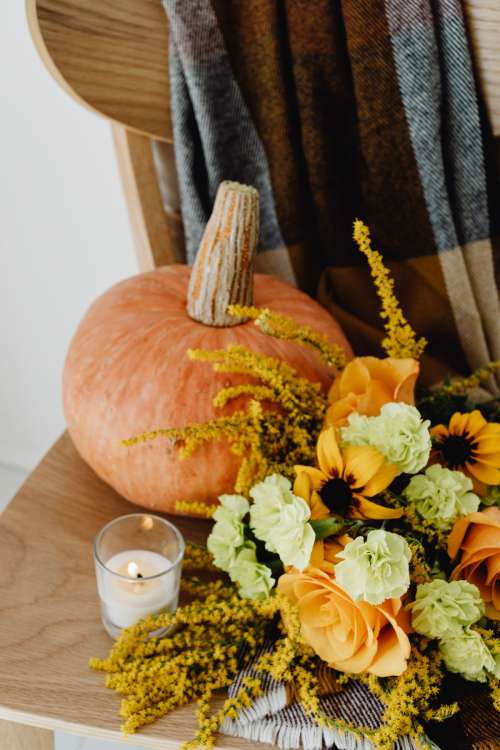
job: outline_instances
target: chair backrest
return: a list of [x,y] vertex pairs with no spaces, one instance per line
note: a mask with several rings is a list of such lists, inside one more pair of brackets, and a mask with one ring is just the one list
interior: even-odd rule
[[[59,83],[76,99],[112,121],[117,153],[141,268],[145,269],[182,260],[183,254],[182,226],[175,186],[175,172],[169,102],[168,59],[168,31],[166,18],[160,0],[38,0],[27,0],[28,20],[35,44],[46,66]],[[463,0],[477,71],[492,129],[500,146],[500,0]],[[163,162],[169,173],[166,178],[170,188],[168,205],[163,205],[151,148],[151,138],[163,152]]]
[[[140,267],[145,270],[184,260],[183,232],[177,192],[169,105],[168,42],[167,20],[160,0],[115,0],[109,3],[98,0],[27,0],[27,17],[34,43],[44,63],[57,82],[76,100],[111,121],[118,160]],[[162,163],[167,172],[169,202],[164,205],[158,182],[151,145],[152,139],[163,153]]]

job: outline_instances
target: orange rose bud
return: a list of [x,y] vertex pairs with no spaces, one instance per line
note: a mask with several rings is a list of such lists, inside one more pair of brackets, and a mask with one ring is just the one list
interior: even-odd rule
[[385,402],[403,402],[414,406],[414,388],[419,372],[419,363],[413,359],[378,358],[369,356],[354,358],[335,379],[329,391],[329,401],[331,405],[327,411],[326,420],[327,426],[340,426],[346,423],[348,416],[354,412],[369,416],[377,416]]
[[458,558],[458,563],[451,575],[451,580],[464,579],[477,586],[486,605],[486,616],[492,619],[500,621],[500,508],[492,507],[483,511],[470,514],[457,520],[448,538],[448,553],[451,559]]
[[335,564],[340,563],[342,559],[337,556],[352,539],[346,534],[334,538],[330,538],[326,540],[317,540],[314,545],[310,560],[310,565],[321,570],[326,573],[333,574]]
[[354,601],[326,572],[309,566],[304,572],[293,571],[280,576],[277,589],[298,607],[302,637],[329,666],[340,671],[357,674],[366,672],[382,677],[400,675],[405,671],[410,653],[410,644],[407,635],[410,630],[409,614],[402,606],[401,599],[389,599],[377,606],[361,601]]

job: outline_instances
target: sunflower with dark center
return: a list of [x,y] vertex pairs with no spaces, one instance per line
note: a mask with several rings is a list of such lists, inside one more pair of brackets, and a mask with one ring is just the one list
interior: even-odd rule
[[452,470],[459,470],[468,475],[472,479],[476,493],[485,494],[488,485],[500,485],[500,424],[486,421],[480,411],[475,410],[469,413],[462,413],[456,412],[451,418],[448,426],[440,424],[431,429],[434,449],[431,457],[434,462],[438,461]]
[[342,450],[339,446],[335,428],[331,427],[324,430],[320,435],[317,446],[317,458],[318,468],[306,466],[295,466],[296,476],[293,493],[305,499],[311,509],[311,516],[313,520],[325,518],[333,515],[361,519],[383,519],[400,518],[403,510],[384,507],[368,499],[375,496],[387,488],[397,474],[397,468],[387,463],[383,455],[373,446],[348,446]]

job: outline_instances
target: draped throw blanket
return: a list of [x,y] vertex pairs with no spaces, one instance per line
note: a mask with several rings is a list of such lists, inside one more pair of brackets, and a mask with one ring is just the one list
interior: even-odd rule
[[220,180],[233,179],[257,186],[262,197],[259,269],[293,280],[320,300],[341,323],[357,352],[379,354],[380,333],[376,302],[366,268],[351,242],[351,222],[357,215],[369,223],[377,248],[384,252],[411,324],[430,341],[424,370],[434,381],[450,370],[465,372],[500,356],[500,316],[492,249],[496,234],[491,207],[497,198],[487,156],[490,137],[481,110],[460,0],[244,0],[163,0],[169,20],[171,95],[175,150],[189,263],[193,260]]
[[[381,332],[376,299],[364,260],[358,255],[351,238],[353,218],[360,217],[370,225],[375,247],[382,251],[395,279],[397,291],[411,325],[430,342],[421,368],[431,382],[452,371],[467,372],[500,356],[500,314],[494,263],[500,203],[490,154],[491,140],[475,80],[462,9],[458,0],[163,0],[169,23],[171,98],[175,150],[188,262],[193,262],[220,180],[235,180],[257,186],[261,197],[261,227],[258,268],[296,283],[321,301],[340,322],[357,353],[380,355]],[[331,747],[369,750],[371,743],[316,727],[282,685],[268,685],[264,696],[243,715],[223,726],[225,733],[278,744],[281,748],[303,747],[312,750]],[[463,711],[432,735],[440,748],[488,750],[498,746],[498,721],[479,685],[449,685],[447,699],[459,698]],[[325,694],[322,706],[331,717],[360,716],[371,726],[377,726],[382,710],[378,699],[356,682],[342,694]],[[401,737],[398,750],[407,750],[413,743]],[[237,691],[243,672],[231,690]]]
[[[281,750],[301,749],[306,750],[320,750],[324,748],[339,750],[373,750],[373,743],[363,735],[319,725],[309,716],[295,699],[288,686],[267,676],[262,677],[263,694],[247,708],[242,710],[236,719],[226,719],[221,729],[222,734],[244,738],[248,740],[275,745]],[[351,681],[340,689],[336,684],[334,674],[325,664],[325,669],[318,675],[322,694],[320,699],[321,711],[330,718],[344,720],[356,726],[376,729],[381,726],[384,706],[361,682]],[[256,674],[253,667],[262,654],[258,654],[256,659],[242,670],[228,691],[230,697],[235,697],[242,686],[245,678]],[[418,750],[414,741],[407,736],[399,738],[392,750]],[[426,735],[421,745],[428,750],[442,750]],[[263,645],[262,653],[272,648],[272,640]]]
[[[262,678],[263,695],[257,698],[250,707],[242,710],[235,720],[226,719],[221,729],[223,734],[277,746],[281,750],[373,750],[373,743],[366,737],[319,725],[307,715],[287,686],[266,675]],[[500,720],[489,699],[487,686],[477,683],[466,682],[462,678],[449,674],[444,684],[442,697],[444,702],[458,702],[461,710],[446,722],[428,724],[428,733],[422,740],[422,746],[428,750],[497,750],[500,746]],[[384,707],[362,682],[351,680],[340,690],[330,669],[326,666],[319,676],[321,688],[320,708],[328,718],[345,720],[356,725],[375,729],[380,726]],[[242,686],[244,678],[255,675],[254,664],[260,659],[259,655],[243,669],[229,689],[229,696],[234,697]],[[400,737],[392,750],[418,750],[410,736]],[[273,645],[271,639],[263,645],[263,653]]]

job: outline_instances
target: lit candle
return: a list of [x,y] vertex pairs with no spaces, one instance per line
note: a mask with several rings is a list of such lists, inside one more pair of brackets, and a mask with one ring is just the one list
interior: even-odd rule
[[133,625],[150,614],[175,611],[178,602],[181,564],[184,551],[184,541],[179,531],[167,521],[157,516],[137,513],[116,519],[102,529],[97,536],[94,545],[94,553],[98,590],[101,602],[101,613],[104,626],[110,635],[117,637],[122,629]]
[[110,571],[119,575],[107,577],[101,596],[109,618],[119,628],[129,627],[152,612],[171,611],[176,609],[178,593],[172,576],[162,576],[171,566],[171,561],[161,554],[147,550],[127,550],[116,554],[106,562],[106,566]]

